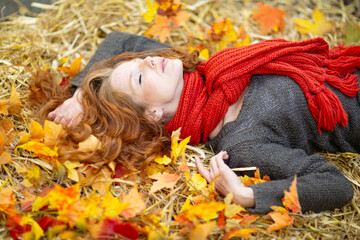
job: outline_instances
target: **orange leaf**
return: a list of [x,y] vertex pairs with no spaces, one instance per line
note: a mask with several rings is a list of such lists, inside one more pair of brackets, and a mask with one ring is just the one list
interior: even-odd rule
[[3,151],[0,155],[0,164],[7,164],[11,162],[12,162],[12,158],[10,153],[6,151]]
[[15,206],[16,202],[16,201],[13,195],[13,190],[10,188],[1,188],[0,191],[0,212],[4,212],[6,213]]
[[100,148],[101,148],[101,143],[94,135],[90,135],[89,137],[82,142],[79,143],[79,151],[90,151],[92,152]]
[[17,92],[15,87],[13,85],[11,89],[11,94],[9,99],[0,100],[0,113],[5,114],[3,115],[16,114],[20,113],[21,109],[21,105],[20,94]]
[[253,14],[250,18],[257,21],[257,22],[260,26],[262,30],[262,34],[267,34],[271,32],[271,30],[278,32],[278,30],[283,31],[284,24],[284,20],[283,17],[288,15],[285,12],[278,8],[267,5],[265,5],[259,2],[255,3],[261,6],[253,10]]
[[35,121],[31,121],[31,125],[30,130],[31,139],[37,141],[42,141],[45,135],[45,133],[42,127],[39,123]]
[[39,158],[48,162],[52,164],[57,160],[58,155],[56,147],[54,150],[53,150],[48,147],[44,144],[39,142],[34,141],[30,141],[28,142],[17,147],[17,148],[21,148],[28,151],[33,152],[33,156],[39,157]]
[[297,213],[301,211],[301,207],[298,198],[297,189],[296,185],[297,181],[297,177],[295,174],[294,180],[293,180],[289,190],[289,192],[285,190],[284,191],[285,196],[284,197],[282,200],[283,204],[287,210],[292,210],[293,213]]
[[182,159],[181,164],[178,168],[181,173],[183,173],[189,170],[186,160],[185,155],[183,154],[181,155]]
[[3,146],[10,146],[10,144],[14,139],[16,134],[14,130],[14,125],[10,119],[2,119],[0,123],[0,148],[2,149]]
[[86,177],[85,181],[89,183],[92,187],[94,190],[98,191],[101,195],[105,195],[108,191],[109,187],[112,183],[112,178],[111,180],[112,171],[107,167],[103,167],[100,172],[90,166],[86,166],[83,168],[78,170],[78,171],[83,173],[87,176]]
[[164,172],[165,173],[158,173],[150,176],[151,179],[154,179],[159,180],[154,183],[153,184],[150,190],[150,193],[153,193],[163,188],[168,188],[172,189],[175,185],[180,177],[176,173],[172,174]]
[[207,221],[211,221],[210,220],[218,217],[218,212],[219,212],[225,209],[226,205],[224,203],[220,202],[202,202],[204,203],[199,203],[195,205],[189,207],[184,214],[190,221],[193,221],[199,219],[203,219]]
[[121,214],[126,220],[142,213],[142,212],[146,207],[146,203],[144,202],[144,198],[142,194],[139,192],[138,191],[136,184],[133,189],[127,194],[129,195],[122,196],[122,202],[126,203],[124,204],[128,204],[131,205],[124,210],[123,210]]
[[148,37],[152,37],[155,36],[159,37],[160,42],[165,42],[166,40],[170,35],[171,28],[169,23],[169,19],[167,17],[161,16],[156,16],[154,23],[145,31],[144,35]]
[[289,215],[289,213],[285,208],[273,206],[271,207],[274,211],[269,213],[268,215],[272,218],[275,223],[269,226],[267,230],[266,229],[267,232],[274,231],[281,229],[288,226],[292,225],[294,221],[294,217]]
[[216,225],[216,223],[217,222],[213,221],[212,222],[200,224],[197,224],[194,229],[192,229],[189,236],[189,240],[206,240],[208,236]]
[[71,64],[70,66],[62,66],[57,68],[57,70],[62,71],[69,75],[72,79],[74,77],[80,72],[81,62],[83,55],[79,56],[81,57],[75,59]]
[[182,23],[186,22],[190,17],[190,14],[188,12],[184,11],[181,11],[179,12],[174,16],[170,18],[170,21],[173,22],[175,27],[178,27],[182,25]]
[[246,239],[248,239],[250,234],[253,233],[257,232],[257,230],[252,228],[244,228],[242,229],[233,229],[229,231],[229,232],[224,235],[223,240],[227,240],[232,238],[235,237],[242,237]]

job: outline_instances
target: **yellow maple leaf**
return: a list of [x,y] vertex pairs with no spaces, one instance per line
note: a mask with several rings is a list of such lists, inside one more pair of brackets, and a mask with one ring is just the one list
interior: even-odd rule
[[188,179],[189,191],[193,191],[196,192],[200,191],[200,192],[205,188],[207,187],[207,183],[206,179],[205,179],[201,176],[202,175],[197,173],[192,176],[190,180],[189,175],[187,171],[186,173],[184,173],[187,179]]
[[198,220],[202,219],[208,221],[209,221],[217,217],[218,217],[218,212],[219,212],[225,209],[226,205],[224,203],[220,202],[202,202],[204,203],[199,203],[188,208],[184,214],[190,221]]
[[44,124],[44,130],[45,134],[44,139],[44,143],[48,146],[52,148],[54,148],[56,145],[57,147],[58,142],[62,136],[63,132],[64,134],[64,129],[63,129],[61,124],[57,124],[54,122],[46,120]]
[[242,237],[246,239],[248,239],[250,234],[259,231],[253,228],[244,228],[242,229],[232,229],[224,235],[224,236],[223,240],[227,240],[232,238],[235,237]]
[[295,18],[294,21],[296,24],[295,28],[300,32],[303,33],[310,33],[314,35],[321,36],[322,36],[326,33],[331,32],[334,28],[334,26],[332,22],[326,20],[325,16],[317,9],[315,9],[313,13],[313,18],[314,22],[313,23],[309,21],[302,19]]
[[45,133],[41,125],[37,122],[33,120],[31,121],[30,132],[30,138],[33,140],[38,141],[42,141],[44,139]]
[[72,79],[74,77],[80,72],[81,62],[83,55],[81,55],[81,56],[77,58],[72,62],[70,66],[62,66],[57,68],[58,71],[62,71],[69,75]]
[[116,197],[113,197],[111,193],[112,192],[107,191],[105,195],[104,197],[103,195],[103,201],[101,202],[101,206],[104,210],[103,216],[104,218],[109,217],[114,217],[120,215],[124,209],[128,208],[130,205],[130,204],[122,202]]
[[148,11],[144,13],[143,12],[143,17],[147,23],[152,22],[154,19],[159,6],[159,5],[156,1],[154,4],[149,0],[147,0],[147,5]]
[[164,155],[163,157],[159,157],[154,160],[156,163],[164,165],[167,165],[171,163],[171,160],[168,156]]
[[224,202],[226,205],[226,206],[224,214],[227,218],[230,218],[234,216],[240,212],[242,212],[240,211],[246,212],[246,209],[236,204],[231,203],[231,202],[233,198],[233,193],[230,193],[225,197]]
[[68,161],[68,160],[63,163],[64,167],[65,166],[67,173],[67,177],[72,180],[76,182],[80,181],[79,180],[79,175],[77,169],[78,167],[82,167],[83,165],[83,164],[77,161]]
[[34,141],[31,140],[31,141],[16,147],[16,149],[21,148],[28,151],[33,152],[33,156],[38,157],[43,160],[49,163],[54,164],[58,157],[57,148],[53,149],[51,149],[43,143]]
[[208,236],[212,231],[216,224],[216,222],[215,221],[211,221],[213,222],[196,224],[195,228],[191,230],[189,237],[189,240],[206,240]]
[[27,224],[28,224],[31,226],[31,230],[30,234],[26,235],[24,235],[28,237],[23,238],[26,240],[29,239],[33,239],[37,240],[38,239],[44,235],[44,231],[43,230],[35,220],[33,219],[32,218],[30,214],[25,214],[27,215],[22,215],[20,222],[20,225],[23,226]]
[[154,182],[150,189],[150,193],[153,193],[159,190],[164,188],[168,188],[172,189],[175,185],[180,177],[176,173],[170,174],[172,173],[163,172],[165,173],[159,173],[149,176],[152,179],[154,179],[158,181]]
[[237,35],[234,29],[234,27],[230,19],[221,17],[216,20],[216,21],[212,23],[212,28],[208,29],[208,33],[212,41],[216,42],[215,46],[215,50],[216,52],[221,50],[227,47],[228,44],[237,40]]
[[146,208],[146,203],[144,202],[144,198],[142,194],[138,191],[137,185],[135,185],[130,191],[127,195],[123,195],[121,199],[124,203],[130,205],[125,209],[123,210],[121,214],[126,220],[142,213]]
[[112,179],[111,176],[113,172],[107,167],[103,167],[100,171],[89,166],[85,166],[77,171],[84,173],[86,177],[85,182],[92,186],[93,189],[97,191],[102,195],[104,195],[108,192],[109,188],[112,183]]
[[185,151],[186,149],[186,146],[190,140],[190,136],[186,138],[179,143],[178,141],[180,140],[180,132],[181,128],[180,128],[177,130],[172,132],[171,139],[171,159],[172,159],[174,163],[180,155],[181,156]]
[[93,135],[90,135],[88,138],[83,141],[79,143],[79,151],[90,151],[92,152],[96,150],[101,148],[101,143],[98,139],[98,138]]

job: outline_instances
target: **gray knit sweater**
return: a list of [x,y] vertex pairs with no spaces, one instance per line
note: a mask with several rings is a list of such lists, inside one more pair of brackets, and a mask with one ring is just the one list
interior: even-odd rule
[[[260,75],[253,76],[247,91],[243,106],[237,120],[226,124],[217,137],[206,144],[216,151],[226,150],[230,157],[226,162],[231,168],[238,167],[257,166],[260,170],[261,175],[268,175],[272,181],[251,186],[254,190],[255,194],[256,207],[248,210],[263,213],[270,211],[270,205],[282,206],[281,199],[284,195],[283,191],[288,190],[296,173],[298,180],[297,185],[301,207],[303,212],[311,210],[316,212],[343,206],[353,198],[353,188],[350,183],[336,167],[329,163],[320,155],[315,153],[320,151],[341,152],[360,152],[360,94],[355,98],[349,98],[341,94],[337,90],[333,90],[340,98],[349,116],[349,124],[345,128],[337,127],[334,132],[324,131],[319,134],[315,121],[310,112],[305,98],[299,86],[288,77],[276,75]],[[126,51],[141,51],[169,46],[146,37],[120,32],[114,32],[109,34],[97,50],[85,68],[73,81],[73,86],[77,87],[90,68],[95,62],[112,57]],[[244,173],[251,176],[254,172]]]
[[[215,152],[226,150],[230,157],[226,162],[231,168],[255,166],[259,168],[261,175],[268,175],[272,181],[250,186],[254,190],[256,207],[248,210],[256,212],[263,213],[269,212],[272,205],[282,206],[281,200],[284,195],[284,190],[288,190],[295,175],[297,175],[297,188],[302,212],[311,211],[317,212],[343,206],[353,198],[353,188],[351,184],[335,166],[326,161],[324,157],[315,153],[324,151],[335,152],[355,152],[360,153],[360,92],[354,99],[345,96],[335,89],[331,88],[339,97],[349,116],[348,120],[349,124],[345,127],[336,127],[333,132],[325,131],[319,134],[316,122],[311,114],[306,100],[300,87],[289,77],[277,75],[257,75],[252,77],[242,108],[238,117],[234,122],[227,123],[216,137],[206,144],[212,147]],[[252,177],[254,173],[244,173]]]

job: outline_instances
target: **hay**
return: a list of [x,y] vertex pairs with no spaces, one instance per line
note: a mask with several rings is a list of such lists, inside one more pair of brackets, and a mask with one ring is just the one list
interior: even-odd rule
[[[27,95],[31,74],[23,65],[33,71],[46,65],[55,70],[60,58],[67,57],[73,60],[83,54],[83,65],[89,60],[106,35],[112,31],[122,31],[142,35],[150,25],[144,21],[142,14],[147,9],[146,0],[127,1],[123,0],[106,0],[102,1],[92,0],[59,0],[52,5],[34,4],[33,6],[47,10],[38,15],[11,16],[4,18],[0,25],[0,99],[9,98],[11,85],[15,86],[24,104],[27,102]],[[183,26],[172,31],[167,43],[174,45],[182,45],[191,40],[194,46],[202,42],[200,39],[190,38],[187,33],[197,31],[197,25],[207,30],[218,16],[228,17],[236,28],[244,24],[252,42],[273,38],[283,38],[296,41],[309,38],[312,36],[300,34],[296,31],[291,18],[311,19],[313,10],[317,8],[325,14],[327,18],[334,21],[335,31],[324,36],[332,47],[344,41],[345,37],[341,29],[345,22],[360,22],[360,13],[355,8],[360,9],[358,1],[345,7],[342,1],[332,0],[315,1],[309,0],[298,1],[276,0],[266,0],[261,2],[283,9],[289,17],[283,33],[275,32],[267,36],[262,36],[257,26],[249,17],[254,4],[251,0],[237,1],[230,0],[224,1],[208,0],[196,1],[185,1],[185,10],[191,14],[191,18]],[[262,231],[252,236],[257,239],[357,239],[360,234],[360,157],[356,154],[323,154],[326,158],[337,166],[353,184],[355,191],[355,196],[351,203],[341,209],[314,214],[296,215],[294,226],[271,233]],[[138,186],[147,197],[147,212],[154,212],[158,209],[165,209],[162,219],[163,226],[169,228],[168,237],[179,231],[179,226],[173,224],[173,215],[179,213],[182,205],[186,199],[188,186],[181,180],[173,190],[164,190],[152,195],[147,195],[151,185],[148,183]],[[13,152],[19,140],[15,139],[9,149],[14,160],[11,164],[3,165],[0,174],[0,186],[9,186],[15,190],[22,180],[14,167],[35,164],[41,167],[41,172],[46,180],[39,184],[38,189],[56,184],[71,186],[72,180],[58,176],[52,171],[53,167],[47,163],[24,153],[20,156]],[[18,133],[29,129],[31,109],[24,106],[20,116],[10,116]],[[195,173],[194,155],[199,154],[208,159],[212,152],[201,146],[189,146],[186,156],[191,171]],[[112,188],[112,193],[127,192],[132,188],[133,181],[117,180],[123,183]],[[223,232],[215,228],[208,239],[218,239],[222,237]],[[1,219],[0,237],[8,238],[7,232]],[[254,226],[264,230],[268,222],[261,220]],[[132,177],[135,182],[140,179],[137,172]],[[183,239],[186,235],[179,234],[173,239]],[[84,196],[89,193],[91,189],[83,189]],[[211,54],[215,49],[209,44]],[[22,192],[17,192],[18,197],[22,196]],[[1,115],[1,119],[9,118]],[[21,10],[26,14],[26,8]],[[13,66],[19,63],[23,66]]]

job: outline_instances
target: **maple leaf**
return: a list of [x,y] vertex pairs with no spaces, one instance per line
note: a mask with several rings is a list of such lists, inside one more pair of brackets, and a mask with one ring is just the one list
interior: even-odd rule
[[163,157],[159,157],[154,160],[155,162],[163,165],[167,165],[171,163],[171,160],[168,156],[164,155]]
[[44,139],[45,133],[41,125],[37,122],[33,120],[31,121],[30,130],[30,138],[36,141],[42,141]]
[[127,195],[123,195],[121,199],[125,204],[129,204],[129,206],[124,210],[123,210],[121,214],[126,220],[142,213],[146,208],[146,203],[144,202],[144,198],[142,194],[138,191],[136,184],[130,191]]
[[228,232],[224,235],[223,240],[227,240],[232,238],[235,237],[242,237],[246,239],[248,239],[250,234],[253,233],[257,232],[257,230],[253,228],[245,228],[241,229],[233,229]]
[[182,159],[181,163],[178,167],[178,170],[182,173],[183,173],[189,170],[186,160],[185,156],[186,155],[182,154],[182,158],[180,159]]
[[245,30],[245,26],[243,24],[242,26],[238,28],[237,34],[238,38],[241,41],[238,41],[232,45],[236,46],[234,47],[239,47],[249,45],[251,44],[250,37],[246,32]]
[[347,45],[351,45],[358,44],[360,41],[360,24],[356,23],[354,23],[346,22],[345,27],[345,42],[343,42]]
[[62,136],[64,132],[64,129],[63,129],[61,124],[56,124],[56,123],[51,121],[45,120],[44,127],[44,132],[45,134],[44,139],[44,143],[48,146],[52,148],[54,148],[58,143]]
[[117,197],[113,197],[111,193],[108,190],[104,197],[103,195],[103,200],[101,204],[101,206],[104,210],[103,216],[106,217],[114,217],[120,215],[124,209],[128,208],[130,204],[128,203],[121,202]]
[[269,34],[272,30],[276,32],[278,32],[278,30],[283,31],[284,23],[284,16],[288,17],[287,16],[287,14],[279,8],[270,6],[269,5],[265,5],[259,2],[255,3],[260,6],[259,7],[254,9],[252,14],[251,19],[258,21],[257,22],[260,26],[262,30],[262,34]]
[[180,128],[175,131],[172,132],[171,139],[171,159],[175,162],[178,157],[182,155],[185,151],[186,150],[186,146],[189,142],[190,140],[190,136],[186,138],[179,143],[178,143],[180,139],[180,134],[181,128]]
[[90,151],[92,152],[96,150],[101,148],[101,143],[94,135],[90,135],[88,138],[83,141],[79,143],[79,151]]
[[191,230],[189,237],[190,240],[206,240],[208,236],[212,231],[216,224],[215,220],[214,222],[213,220],[212,222],[200,224],[196,224],[195,228]]
[[296,24],[295,28],[300,32],[303,33],[310,33],[314,35],[321,36],[325,35],[324,34],[332,31],[334,27],[333,23],[326,20],[325,16],[317,9],[315,9],[313,13],[313,17],[314,23],[311,22],[306,20],[295,18],[294,21]]
[[187,209],[184,215],[192,222],[198,219],[205,219],[203,220],[209,221],[217,217],[219,212],[225,209],[226,205],[224,203],[220,202],[202,202],[204,203],[199,203],[194,205]]
[[106,240],[113,237],[118,235],[122,236],[121,239],[123,238],[128,239],[134,240],[139,238],[139,234],[138,233],[137,228],[129,223],[124,223],[120,220],[116,218],[106,218],[102,223],[102,227],[96,238],[102,240]]
[[[20,225],[22,226],[28,224],[31,226],[31,232],[28,234],[25,233],[25,235],[23,234],[24,239],[36,239],[36,240],[40,238],[40,237],[44,235],[44,231],[43,230],[35,220],[33,220],[30,214],[26,214],[21,217]],[[25,237],[26,236],[28,237]]]
[[147,5],[148,11],[144,13],[143,12],[143,17],[147,23],[149,23],[153,21],[157,12],[159,5],[156,1],[154,4],[149,0],[147,0]]
[[230,218],[234,216],[240,212],[246,212],[246,210],[242,207],[236,204],[232,204],[231,202],[233,198],[233,193],[231,192],[225,197],[224,202],[226,205],[225,211],[224,214],[227,218]]
[[38,165],[33,164],[30,169],[26,167],[16,167],[16,170],[20,173],[21,173],[25,175],[25,179],[21,182],[25,187],[29,187],[33,186],[33,182],[36,182],[36,179],[39,179],[41,174],[40,167],[36,166]]
[[169,21],[173,23],[175,27],[179,27],[180,26],[190,18],[190,14],[188,12],[184,11],[182,11],[178,12],[175,16],[171,16]]
[[79,176],[78,172],[76,168],[84,166],[83,165],[83,164],[77,161],[68,161],[68,160],[63,163],[64,167],[65,166],[67,173],[67,177],[72,180],[76,182],[80,181],[79,180]]
[[13,86],[12,85],[10,97],[9,99],[1,100],[0,101],[0,113],[5,114],[3,115],[15,114],[19,114],[21,110],[21,105],[20,94],[17,92],[15,87]]
[[294,216],[290,216],[288,211],[285,208],[276,206],[272,206],[271,209],[275,210],[271,212],[267,215],[271,217],[274,222],[274,224],[270,225],[267,229],[266,231],[269,232],[278,230],[288,226],[292,225],[294,221]]
[[297,213],[301,211],[301,208],[298,197],[296,184],[297,182],[297,177],[295,174],[294,180],[293,180],[291,185],[289,191],[284,190],[284,197],[282,200],[283,204],[287,210],[292,210],[293,213]]
[[72,62],[70,66],[63,66],[63,65],[57,68],[58,71],[62,71],[69,75],[72,79],[73,78],[80,72],[81,62],[83,55],[81,55],[81,56],[77,58]]
[[261,179],[259,170],[258,167],[254,174],[254,177],[250,177],[246,175],[242,176],[239,177],[239,178],[245,186],[252,185],[252,184],[256,184],[268,181],[270,181],[270,178],[267,176],[266,175]]
[[210,36],[211,40],[216,42],[216,50],[214,51],[219,51],[227,47],[228,43],[233,42],[237,40],[237,35],[235,31],[232,23],[230,19],[221,17],[216,20],[216,21],[212,23],[212,28],[208,29],[208,33]]
[[204,60],[208,60],[210,55],[209,50],[208,48],[204,47],[204,45],[202,44],[200,44],[195,47],[195,48],[191,46],[189,46],[189,52],[193,52],[194,50],[198,50],[199,52],[199,58]]
[[156,16],[155,19],[154,23],[144,32],[144,35],[151,38],[155,36],[159,37],[160,42],[165,42],[168,37],[170,36],[171,28],[170,23],[168,18],[163,16]]
[[99,171],[88,165],[82,168],[77,171],[83,173],[86,175],[85,182],[91,185],[94,190],[98,191],[101,195],[105,195],[107,192],[112,182],[111,174],[114,172],[107,167],[104,167]]
[[162,173],[158,173],[150,176],[148,176],[152,179],[158,180],[157,181],[153,183],[152,187],[150,189],[150,193],[153,193],[163,188],[168,188],[172,189],[175,185],[180,177],[176,173],[172,174],[166,172]]
[[192,176],[190,180],[189,174],[187,171],[185,174],[186,179],[187,177],[188,182],[187,182],[189,186],[189,191],[193,191],[195,192],[202,191],[207,185],[207,181],[201,176],[202,175],[197,173]]
[[8,213],[14,209],[16,202],[16,200],[13,195],[14,193],[12,189],[8,188],[1,188],[0,191],[0,212]]
[[33,152],[33,156],[38,157],[43,160],[52,164],[54,164],[57,160],[58,155],[56,147],[54,150],[51,149],[43,143],[34,141],[31,140],[31,141],[16,147],[16,149],[21,148],[28,151]]

